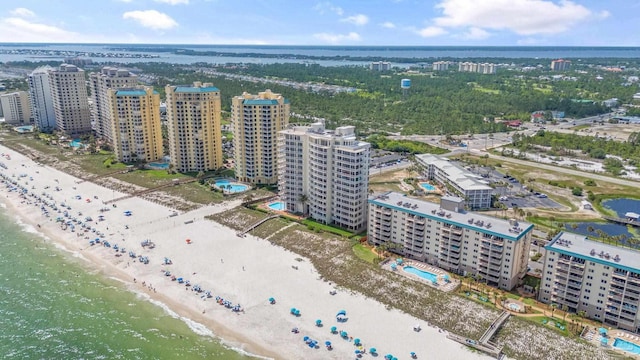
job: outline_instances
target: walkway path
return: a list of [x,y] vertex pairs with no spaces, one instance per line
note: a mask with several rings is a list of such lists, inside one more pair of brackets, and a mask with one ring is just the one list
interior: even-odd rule
[[275,235],[285,230],[290,227],[294,226],[298,223],[294,222],[291,222],[293,223],[286,225],[288,226],[283,227],[266,237],[265,240],[268,240]]
[[267,221],[273,219],[278,218],[281,216],[279,215],[272,215],[260,220],[241,231],[237,232],[237,236],[242,237],[247,233],[259,226]]

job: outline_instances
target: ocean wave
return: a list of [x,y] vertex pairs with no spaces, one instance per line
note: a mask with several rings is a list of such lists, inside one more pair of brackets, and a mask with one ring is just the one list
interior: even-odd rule
[[204,325],[186,317],[181,316],[172,310],[165,304],[159,301],[152,299],[148,294],[142,293],[138,293],[139,297],[148,301],[164,310],[169,316],[182,321],[195,333],[202,336],[205,336],[217,339],[227,348],[243,355],[258,359],[269,360],[274,360],[273,358],[260,356],[249,352],[239,347],[231,345],[223,339],[217,336],[208,328]]

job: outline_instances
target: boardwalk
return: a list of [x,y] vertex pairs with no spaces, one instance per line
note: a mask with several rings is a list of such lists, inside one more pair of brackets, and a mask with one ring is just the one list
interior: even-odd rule
[[626,225],[630,225],[636,227],[640,227],[640,222],[635,220],[625,218],[621,218],[613,217],[603,216],[604,219],[608,221]]
[[281,216],[277,215],[272,215],[268,217],[260,220],[241,231],[237,232],[237,236],[242,237],[247,233],[256,228],[267,221],[275,218],[279,218]]
[[189,178],[187,179],[183,179],[178,181],[174,181],[151,188],[146,189],[129,194],[121,197],[106,201],[105,204],[115,203],[115,202],[139,196],[159,190],[163,188],[180,185],[180,184],[184,184],[196,181],[198,180],[194,178]]
[[453,340],[486,353],[499,359],[503,359],[502,348],[490,341],[490,340],[509,317],[510,313],[503,311],[497,319],[493,321],[489,328],[485,332],[478,341],[470,339],[454,334],[448,334],[447,337]]

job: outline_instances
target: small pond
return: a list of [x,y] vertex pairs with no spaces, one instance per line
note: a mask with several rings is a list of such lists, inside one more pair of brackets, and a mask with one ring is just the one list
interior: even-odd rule
[[[597,237],[597,230],[600,230],[611,236],[625,235],[630,238],[634,236],[634,232],[640,233],[640,227],[633,229],[624,225],[607,222],[580,222],[576,223],[567,223],[565,229],[568,231],[588,236]],[[624,217],[625,213],[630,212],[640,213],[640,200],[632,199],[623,198],[619,199],[614,199],[603,201],[602,205],[607,209],[613,210],[617,215],[619,217]],[[621,243],[628,245],[626,239]],[[574,229],[571,224],[575,224],[578,226]],[[589,227],[593,228],[593,232],[589,232]]]

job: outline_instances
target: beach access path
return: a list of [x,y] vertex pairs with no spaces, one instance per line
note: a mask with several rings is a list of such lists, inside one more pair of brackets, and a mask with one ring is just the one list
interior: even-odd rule
[[[139,198],[123,199],[114,207],[102,203],[102,199],[111,199],[114,191],[89,182],[78,183],[78,179],[50,167],[39,165],[22,155],[0,145],[0,153],[10,154],[10,160],[0,158],[7,168],[0,171],[39,197],[45,194],[59,205],[63,203],[71,207],[70,214],[81,219],[90,216],[95,220],[89,224],[105,235],[103,239],[126,249],[126,253],[116,258],[114,249],[98,245],[90,246],[87,236],[92,239],[97,236],[90,231],[86,236],[77,226],[75,232],[61,229],[54,212],[47,219],[31,196],[22,197],[16,192],[9,192],[4,185],[0,186],[0,201],[5,202],[12,213],[44,234],[52,241],[85,260],[88,268],[120,281],[129,289],[151,300],[163,303],[179,315],[203,325],[230,345],[265,357],[279,359],[355,359],[354,338],[360,339],[366,350],[374,346],[380,355],[392,354],[400,359],[408,359],[411,351],[418,353],[418,358],[449,359],[490,359],[446,338],[446,331],[431,327],[423,321],[358,294],[338,289],[336,295],[329,294],[336,287],[322,280],[310,262],[293,253],[249,234],[241,239],[235,231],[203,217],[238,206],[239,200],[205,207],[172,217],[174,210]],[[201,288],[241,306],[244,311],[234,312],[164,275],[167,270]],[[151,263],[145,265],[127,256],[129,251],[148,257]],[[303,340],[304,335],[317,340],[320,346],[312,350]],[[337,323],[336,312],[345,309],[349,321]],[[348,333],[346,340],[329,332],[333,326]],[[140,246],[146,238],[155,243],[154,249]],[[300,309],[300,316],[290,315],[290,308]],[[324,346],[325,341],[331,341],[334,349],[329,351]],[[163,264],[164,257],[171,259],[172,265]],[[316,326],[316,319],[322,320],[323,327]],[[414,325],[420,325],[421,331],[413,331]],[[276,299],[275,305],[268,302],[271,297]],[[99,215],[104,215],[104,221],[97,221]],[[295,327],[300,330],[297,334],[290,330]],[[368,352],[362,358],[373,358]],[[125,210],[131,211],[130,217],[124,214]]]

